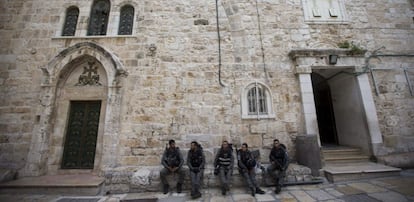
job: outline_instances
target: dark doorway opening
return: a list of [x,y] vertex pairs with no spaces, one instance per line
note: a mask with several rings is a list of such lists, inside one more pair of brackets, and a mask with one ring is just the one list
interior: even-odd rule
[[318,74],[313,72],[311,75],[315,104],[318,123],[320,139],[322,145],[338,145],[338,140],[334,113],[331,95],[330,87],[328,81],[322,76]]
[[101,101],[71,101],[69,119],[66,136],[62,161],[61,165],[62,169],[93,169],[95,156],[100,113]]

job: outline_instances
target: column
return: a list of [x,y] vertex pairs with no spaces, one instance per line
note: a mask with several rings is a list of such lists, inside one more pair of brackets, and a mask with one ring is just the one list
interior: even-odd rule
[[[300,86],[302,102],[303,109],[305,121],[305,129],[306,129],[305,133],[309,135],[317,135],[319,138],[319,132],[316,112],[312,85],[311,76],[311,67],[307,66],[297,66],[296,68],[296,72],[298,75]],[[318,137],[319,146],[320,142]]]
[[378,145],[383,143],[382,135],[380,129],[377,114],[377,112],[373,98],[368,76],[367,74],[362,74],[358,76],[357,77],[358,85],[360,89],[361,96],[364,113],[366,117],[367,124],[369,132],[374,155],[377,155],[377,149]]

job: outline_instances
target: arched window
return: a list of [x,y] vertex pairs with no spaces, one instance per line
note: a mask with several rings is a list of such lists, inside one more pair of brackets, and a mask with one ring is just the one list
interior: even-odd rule
[[255,86],[248,90],[247,98],[248,102],[248,113],[249,115],[253,115],[260,114],[258,115],[268,114],[267,109],[266,96],[264,90],[261,86]]
[[272,106],[272,101],[270,92],[267,87],[263,84],[255,82],[248,85],[243,91],[241,99],[242,105],[242,118],[248,119],[253,118],[257,119],[266,118],[275,118],[275,114],[273,113]]
[[133,7],[130,5],[126,5],[121,8],[120,17],[120,19],[118,33],[120,35],[131,35],[132,33],[134,18],[134,7]]
[[69,7],[66,12],[66,16],[64,25],[62,33],[62,36],[74,36],[75,34],[77,23],[78,18],[79,14],[79,10],[77,7],[73,6],[71,7]]
[[110,2],[107,0],[95,0],[92,7],[90,17],[88,32],[88,35],[106,35],[107,28],[109,15],[110,11]]

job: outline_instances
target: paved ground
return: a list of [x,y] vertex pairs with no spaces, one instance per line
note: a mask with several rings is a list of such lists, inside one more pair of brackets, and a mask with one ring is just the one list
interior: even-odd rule
[[120,201],[131,202],[149,202],[153,201],[168,202],[196,201],[215,202],[228,202],[226,201],[242,202],[265,202],[269,201],[292,202],[298,201],[303,202],[323,201],[352,202],[374,202],[378,201],[391,202],[405,202],[414,201],[414,170],[401,171],[401,176],[393,177],[378,178],[366,180],[355,180],[343,182],[331,183],[325,181],[324,183],[311,185],[299,185],[283,187],[281,194],[273,194],[273,187],[263,187],[267,194],[253,196],[246,193],[247,189],[239,188],[232,189],[228,195],[222,196],[220,190],[216,188],[202,189],[203,194],[202,198],[194,200],[190,198],[188,191],[178,194],[175,191],[165,195],[161,193],[157,192],[118,194],[92,197],[80,196],[38,195],[18,195],[4,194],[0,195],[0,202],[7,202],[21,201],[56,202],[116,202]]

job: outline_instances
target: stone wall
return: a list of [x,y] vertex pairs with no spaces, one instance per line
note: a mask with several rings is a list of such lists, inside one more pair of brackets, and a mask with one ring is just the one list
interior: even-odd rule
[[[294,140],[297,135],[305,133],[305,129],[298,80],[291,60],[288,56],[289,51],[295,48],[337,48],[337,42],[350,41],[367,50],[367,56],[377,49],[383,47],[383,53],[410,53],[414,47],[413,24],[413,7],[405,0],[358,0],[344,1],[349,22],[344,24],[305,24],[303,15],[302,2],[298,0],[279,0],[254,2],[227,0],[219,1],[219,13],[221,44],[221,86],[219,80],[218,52],[215,1],[127,1],[136,8],[133,36],[117,36],[117,17],[120,6],[127,2],[116,0],[111,1],[111,12],[107,36],[86,36],[91,0],[58,0],[45,4],[41,0],[15,1],[7,0],[0,5],[2,10],[0,26],[1,43],[0,52],[0,167],[22,171],[28,161],[44,169],[41,173],[47,173],[46,165],[59,164],[60,158],[55,156],[48,160],[49,145],[56,141],[54,128],[40,128],[45,120],[44,107],[51,103],[43,103],[42,84],[45,78],[44,68],[63,50],[83,42],[90,42],[98,45],[117,57],[128,75],[118,90],[121,94],[118,136],[114,137],[119,143],[102,141],[107,145],[115,144],[116,153],[111,153],[116,162],[112,166],[159,165],[161,152],[169,139],[176,139],[178,146],[185,148],[194,139],[199,140],[206,149],[209,162],[222,140],[226,139],[236,144],[247,142],[250,147],[264,150],[270,146],[272,139],[278,138],[289,147],[289,152],[294,159]],[[374,97],[385,145],[378,145],[383,155],[413,152],[413,97],[409,94],[408,87],[400,70],[391,70],[386,72],[374,71],[381,80],[379,84],[380,94]],[[257,81],[265,83],[271,92],[275,119],[241,119],[241,92],[246,85]],[[60,37],[66,7],[75,5],[81,8],[77,31],[74,37]],[[403,60],[404,67],[414,67],[412,59],[397,58],[385,59],[386,66],[400,67]],[[102,160],[101,168],[109,164],[106,160]],[[51,120],[51,125],[65,120]],[[150,52],[151,43],[157,48]],[[55,96],[54,92],[48,92],[47,96]],[[56,110],[56,106],[51,105],[49,109]],[[413,78],[411,69],[408,77]],[[261,152],[265,159],[267,152]]]

